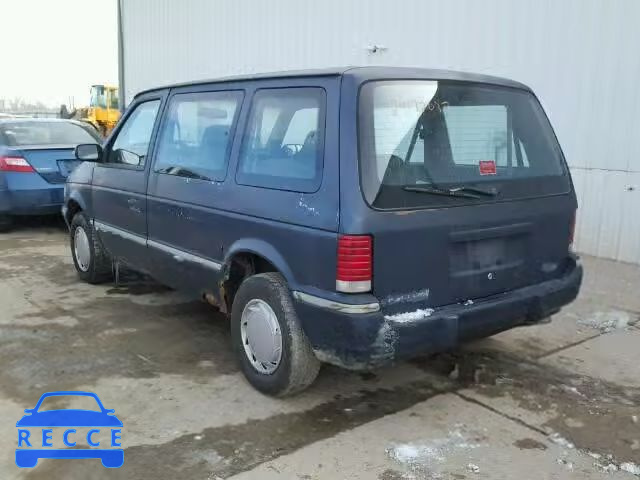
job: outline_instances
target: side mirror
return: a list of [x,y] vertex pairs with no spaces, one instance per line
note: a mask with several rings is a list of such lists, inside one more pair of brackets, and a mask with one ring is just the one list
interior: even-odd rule
[[105,409],[104,412],[105,413],[108,415],[113,415],[115,413],[115,409]]
[[29,414],[33,413],[34,409],[25,409],[24,412],[28,414]]
[[84,161],[96,162],[100,162],[102,158],[103,151],[101,146],[97,144],[81,144],[76,146],[75,151],[75,155],[76,159]]

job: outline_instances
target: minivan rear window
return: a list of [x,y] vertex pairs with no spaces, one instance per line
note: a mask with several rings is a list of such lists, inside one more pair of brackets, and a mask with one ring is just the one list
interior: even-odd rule
[[366,201],[375,208],[387,209],[453,206],[471,203],[487,202],[563,193],[569,191],[570,185],[561,151],[548,120],[534,95],[525,90],[470,82],[423,80],[370,81],[361,87],[358,119],[361,185]]

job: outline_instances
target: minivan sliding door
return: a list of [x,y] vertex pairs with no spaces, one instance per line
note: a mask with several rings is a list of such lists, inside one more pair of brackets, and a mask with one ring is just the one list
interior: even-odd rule
[[243,97],[243,92],[239,90],[218,91],[178,92],[171,96],[158,138],[153,168],[150,173],[148,189],[148,222],[149,236],[148,241],[150,260],[153,264],[153,275],[168,285],[201,293],[205,291],[217,294],[217,285],[223,256],[221,230],[223,224],[221,212],[209,206],[220,204],[225,191],[225,181],[235,125]]

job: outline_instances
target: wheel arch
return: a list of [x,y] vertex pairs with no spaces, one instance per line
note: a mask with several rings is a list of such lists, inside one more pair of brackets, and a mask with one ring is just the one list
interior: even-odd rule
[[66,204],[65,219],[68,225],[70,225],[73,218],[78,212],[82,211],[86,211],[86,204],[81,195],[76,192],[72,192],[69,199],[67,200]]
[[257,273],[263,273],[271,271],[279,273],[284,277],[290,289],[294,289],[296,284],[295,278],[290,267],[278,249],[266,241],[258,239],[243,239],[235,242],[227,251],[222,267],[221,291],[220,295],[227,312],[230,312],[234,296],[243,279]]

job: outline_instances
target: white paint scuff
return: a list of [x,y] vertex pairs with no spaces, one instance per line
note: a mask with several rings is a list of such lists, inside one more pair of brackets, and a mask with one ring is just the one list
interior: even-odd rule
[[[597,471],[609,474],[614,473],[619,471],[623,471],[640,477],[640,465],[630,462],[618,462],[612,454],[603,454],[587,450],[577,449],[574,443],[557,433],[551,433],[548,437],[552,442],[568,450],[575,449],[580,454],[590,457],[594,460],[593,466]],[[566,466],[573,471],[573,464],[564,458],[558,458],[557,462]],[[567,453],[565,450],[564,454],[566,457]]]
[[599,461],[594,462],[594,467],[599,471],[606,473],[611,473],[619,471],[623,471],[639,477],[640,477],[640,465],[630,462],[616,463],[611,455],[608,455],[606,460],[602,461],[598,460]]
[[603,463],[596,461],[594,465],[598,471],[609,474],[612,473],[617,472],[619,469],[618,465],[615,464],[611,462],[607,463]]
[[633,474],[633,475],[640,476],[640,465],[633,463],[629,462],[625,462],[620,465],[620,470]]
[[598,311],[584,318],[579,319],[577,323],[580,325],[599,330],[603,333],[608,333],[615,330],[619,330],[627,328],[632,322],[632,316],[627,312],[616,310],[612,310],[608,311]]
[[[462,450],[469,450],[478,448],[482,446],[466,436],[459,428],[450,432],[446,438],[439,438],[421,442],[397,444],[386,449],[386,452],[389,457],[397,462],[407,466],[414,471],[430,471],[435,466],[445,462],[450,455]],[[468,464],[474,467],[472,471],[476,473],[480,470],[478,466],[474,464]]]
[[393,315],[386,315],[385,318],[386,320],[398,323],[406,323],[421,320],[430,316],[434,313],[434,309],[426,308],[428,309],[418,309],[413,311],[401,313]]
[[566,391],[570,393],[572,393],[576,395],[585,398],[583,397],[587,397],[575,387],[574,386],[562,385],[561,384],[561,388]]
[[556,461],[559,465],[563,465],[567,471],[572,471],[574,470],[574,463],[570,461],[569,461],[565,458],[558,458]]
[[559,434],[554,432],[554,433],[550,434],[549,437],[550,441],[562,447],[569,449],[574,449],[576,445],[572,442],[563,437]]
[[466,470],[472,473],[478,473],[480,472],[480,468],[476,465],[471,463],[469,463],[466,468],[468,469]]
[[316,216],[320,215],[320,213],[316,208],[311,206],[307,204],[304,198],[304,195],[301,195],[299,199],[298,206],[301,209],[305,212],[307,216]]
[[382,305],[392,305],[400,303],[415,303],[427,300],[430,293],[430,289],[425,289],[399,294],[390,295],[381,300]]

